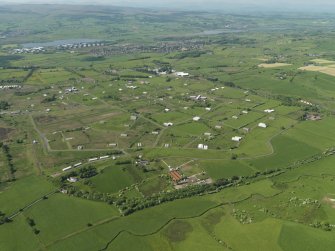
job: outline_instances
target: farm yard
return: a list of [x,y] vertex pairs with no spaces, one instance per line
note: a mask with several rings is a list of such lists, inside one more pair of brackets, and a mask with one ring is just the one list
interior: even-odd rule
[[[114,14],[110,16],[100,7],[78,9],[74,5],[71,14],[59,6],[52,17],[42,15],[52,7],[37,5],[36,13],[27,6],[27,13],[23,14],[13,7],[8,7],[19,20],[24,15],[29,22],[37,23],[37,16],[52,25],[58,16],[60,26],[41,33],[44,26],[36,25],[36,31],[23,36],[11,30],[9,15],[0,15],[0,50],[0,236],[0,250],[97,250],[276,250],[280,251],[333,250],[335,233],[334,109],[335,105],[333,34],[327,30],[335,23],[334,17],[326,16],[330,26],[315,26],[315,17],[305,17],[299,20],[275,16],[271,21],[262,17],[190,12],[164,12],[163,20],[148,10],[127,9],[107,10]],[[42,50],[22,50],[26,42],[49,42],[82,37],[82,33],[96,41],[46,47]],[[228,24],[232,32],[199,36],[205,30]],[[320,38],[314,35],[320,29],[330,36]],[[78,19],[87,28],[78,27]],[[280,28],[267,32],[280,23]],[[92,17],[81,16],[82,11]],[[307,30],[297,34],[299,28]]]

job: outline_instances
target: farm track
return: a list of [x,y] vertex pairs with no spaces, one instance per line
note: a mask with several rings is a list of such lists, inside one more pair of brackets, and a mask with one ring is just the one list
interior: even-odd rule
[[12,219],[14,218],[23,212],[32,207],[36,204],[39,203],[39,202],[44,200],[52,195],[53,195],[59,191],[57,190],[54,191],[49,193],[34,201],[25,206],[12,214],[7,218]]

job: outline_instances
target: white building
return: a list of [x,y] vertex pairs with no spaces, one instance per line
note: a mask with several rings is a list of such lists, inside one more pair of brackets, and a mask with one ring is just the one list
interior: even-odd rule
[[260,123],[259,122],[258,127],[264,128],[267,128],[267,125],[264,123]]
[[267,109],[263,111],[266,113],[271,113],[275,111],[274,109]]
[[171,122],[165,122],[163,125],[167,127],[172,126],[173,126],[173,123]]
[[195,116],[194,118],[193,116],[193,121],[199,121],[200,119],[200,117],[199,116]]
[[175,75],[179,77],[184,77],[189,76],[189,73],[183,72],[176,72]]
[[234,136],[233,138],[232,136],[232,141],[239,142],[242,140],[242,137],[238,136]]
[[67,182],[68,181],[72,183],[76,182],[79,180],[75,177],[71,177],[67,178]]
[[74,168],[79,166],[83,164],[80,162],[73,165]]
[[67,171],[73,168],[71,167],[73,166],[69,166],[67,167],[62,169],[63,172]]
[[197,148],[203,150],[208,150],[208,145],[200,144],[199,143]]

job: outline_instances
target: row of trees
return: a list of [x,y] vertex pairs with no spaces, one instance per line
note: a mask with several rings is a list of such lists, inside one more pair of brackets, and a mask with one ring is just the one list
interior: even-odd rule
[[15,180],[15,174],[16,170],[12,161],[12,155],[10,153],[10,149],[8,145],[4,144],[1,141],[0,146],[1,147],[6,159],[10,174],[11,178],[8,180],[11,181]]

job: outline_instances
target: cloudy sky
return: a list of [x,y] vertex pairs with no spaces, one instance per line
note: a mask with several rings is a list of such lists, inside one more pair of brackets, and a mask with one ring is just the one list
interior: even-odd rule
[[89,0],[0,0],[0,3],[39,3],[80,4],[105,4],[122,6],[143,7],[161,7],[175,9],[221,9],[246,8],[255,8],[278,9],[304,10],[304,9],[328,11],[335,10],[335,0],[93,0],[95,1]]

